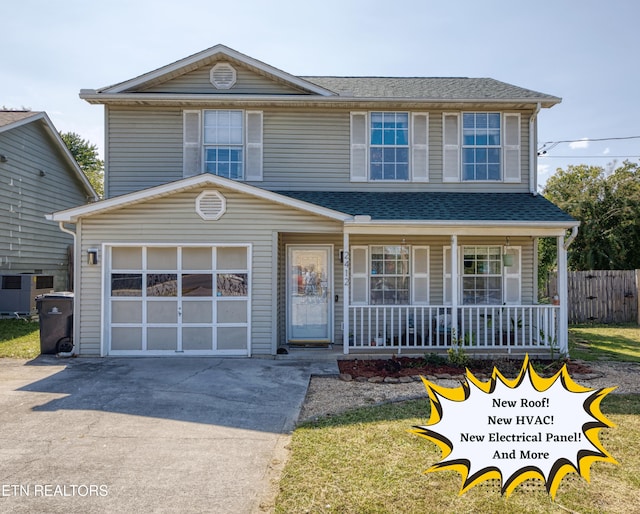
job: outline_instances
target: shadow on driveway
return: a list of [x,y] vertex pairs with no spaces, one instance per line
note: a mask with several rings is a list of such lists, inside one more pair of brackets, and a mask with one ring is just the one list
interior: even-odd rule
[[305,396],[311,375],[338,374],[337,364],[333,362],[314,362],[237,358],[145,358],[73,359],[62,361],[52,357],[40,356],[28,365],[65,365],[63,370],[17,389],[26,392],[58,393],[67,395],[34,407],[34,411],[93,410],[215,425],[285,434],[293,429]]
[[57,360],[53,357],[42,356],[30,362],[0,359],[0,512],[94,513],[101,512],[261,513],[273,506],[276,483],[287,456],[286,447],[308,387],[310,374],[337,374],[337,363],[282,360],[201,358],[126,358]]

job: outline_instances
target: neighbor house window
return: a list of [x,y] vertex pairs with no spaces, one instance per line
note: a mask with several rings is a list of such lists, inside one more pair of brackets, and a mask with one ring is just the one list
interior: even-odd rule
[[462,146],[462,174],[463,180],[476,181],[501,180],[501,113],[463,113],[462,118],[463,123]]
[[501,305],[503,301],[502,286],[503,282],[502,275],[502,246],[465,246],[463,250],[463,272],[462,283],[463,303],[474,305]]
[[204,115],[204,132],[203,136],[204,148],[204,166],[206,172],[223,177],[233,179],[243,179],[243,112],[239,110],[205,110]]

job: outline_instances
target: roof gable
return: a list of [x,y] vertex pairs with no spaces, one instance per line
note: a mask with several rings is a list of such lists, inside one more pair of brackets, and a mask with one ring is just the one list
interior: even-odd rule
[[60,222],[76,223],[79,219],[93,215],[111,212],[129,206],[155,199],[167,197],[176,193],[206,186],[221,187],[278,203],[335,220],[344,221],[351,219],[349,215],[318,205],[303,201],[239,182],[210,174],[201,174],[192,177],[131,193],[111,198],[94,203],[60,211],[47,215],[47,219]]
[[[338,106],[361,104],[401,103],[405,105],[446,107],[466,105],[498,104],[515,108],[536,105],[547,108],[561,102],[561,98],[509,84],[491,78],[387,77],[361,77],[295,76],[222,45],[216,46],[124,82],[96,90],[82,89],[79,96],[91,103],[170,103],[182,105],[202,104],[208,102],[227,101],[235,95],[237,100],[253,101],[255,105],[265,102],[290,105],[294,102],[303,102],[308,105]],[[209,79],[209,72],[216,63],[228,63],[238,70],[238,81],[233,87],[216,89]]]
[[[170,83],[177,81],[186,74],[191,74],[206,69],[207,75],[212,66],[219,62],[227,62],[275,84],[289,93],[294,92],[298,94],[311,94],[323,96],[331,96],[335,93],[323,87],[290,74],[222,45],[218,45],[165,66],[118,84],[99,89],[95,92],[106,94],[140,92],[144,91],[157,92],[163,92],[163,88],[172,89]],[[209,82],[207,92],[216,92],[215,87]],[[233,93],[233,90],[222,90],[223,93]],[[200,77],[197,82],[203,82]],[[192,91],[183,91],[187,93]]]
[[41,123],[49,136],[54,148],[61,154],[71,169],[76,178],[80,181],[88,194],[93,200],[97,200],[99,197],[62,139],[59,133],[45,112],[19,111],[0,111],[0,133],[9,131],[30,123]]

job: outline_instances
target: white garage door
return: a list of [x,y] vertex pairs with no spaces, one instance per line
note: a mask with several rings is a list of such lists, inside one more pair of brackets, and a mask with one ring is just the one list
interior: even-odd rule
[[106,289],[107,353],[111,355],[174,355],[178,354],[211,355],[250,355],[250,246],[123,246],[115,245],[108,248],[110,268]]

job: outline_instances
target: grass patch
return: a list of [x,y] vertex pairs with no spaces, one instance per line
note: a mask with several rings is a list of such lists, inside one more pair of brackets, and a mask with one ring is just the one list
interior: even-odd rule
[[431,513],[452,512],[461,513],[498,512],[502,514],[579,512],[584,513],[627,513],[640,503],[640,453],[635,449],[640,436],[640,395],[610,395],[603,400],[602,410],[618,427],[600,431],[600,438],[604,446],[621,464],[596,463],[591,466],[591,483],[576,474],[569,474],[563,480],[553,502],[540,481],[531,480],[520,485],[508,499],[501,496],[498,481],[489,481],[475,487],[462,496],[458,495],[461,483],[460,475],[454,471],[423,473],[426,469],[440,460],[440,452],[436,445],[407,432],[413,426],[427,423],[430,403],[425,399],[359,409],[298,427],[292,437],[292,454],[284,470],[275,509],[276,513]]
[[571,358],[589,361],[611,360],[633,362],[640,362],[640,328],[636,325],[572,325],[569,330],[569,351]]
[[0,357],[28,359],[34,358],[40,354],[40,344],[39,323],[20,319],[4,319],[0,321]]

